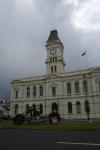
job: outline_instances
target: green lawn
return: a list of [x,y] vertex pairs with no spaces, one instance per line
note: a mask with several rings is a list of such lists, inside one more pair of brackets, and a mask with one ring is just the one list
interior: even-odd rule
[[72,121],[74,122],[68,121],[69,122],[65,121],[67,122],[61,122],[57,124],[51,124],[43,122],[37,122],[29,124],[28,123],[24,123],[21,125],[13,125],[15,124],[11,121],[4,121],[0,122],[0,128],[16,128],[31,129],[67,129],[71,130],[69,129],[76,130],[96,130],[96,129],[100,130],[100,122],[82,122],[76,121],[78,122]]

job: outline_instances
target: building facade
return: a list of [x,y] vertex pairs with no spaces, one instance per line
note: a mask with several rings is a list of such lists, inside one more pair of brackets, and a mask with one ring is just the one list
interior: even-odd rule
[[28,106],[32,106],[33,104],[41,106],[40,107],[40,111],[41,115],[48,115],[53,112],[58,112],[62,118],[67,119],[86,119],[88,114],[91,119],[93,119],[100,118],[100,67],[88,68],[88,69],[69,72],[65,72],[64,68],[65,64],[63,55],[64,53],[64,47],[61,41],[58,36],[58,32],[56,30],[52,31],[51,31],[48,39],[46,43],[46,47],[47,53],[46,63],[47,71],[45,75],[41,76],[37,76],[28,78],[24,78],[13,80],[11,83],[11,115],[13,116],[19,113],[24,113],[26,110]]
[[3,119],[9,119],[10,117],[10,102],[9,101],[1,100],[0,101],[0,120]]

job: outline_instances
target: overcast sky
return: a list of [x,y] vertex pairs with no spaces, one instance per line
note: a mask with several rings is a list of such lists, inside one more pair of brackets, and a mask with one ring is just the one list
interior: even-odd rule
[[[45,66],[46,52],[45,45],[51,30],[57,29],[60,38],[64,46],[64,57],[66,64],[66,72],[70,70],[74,70],[83,69],[87,67],[91,67],[100,66],[100,0],[0,0],[0,98],[10,99],[10,82],[14,79],[22,77],[26,77],[45,74],[46,72],[46,64]],[[81,55],[83,50],[87,50],[86,54],[87,58],[87,63],[85,63],[86,56],[82,57]]]

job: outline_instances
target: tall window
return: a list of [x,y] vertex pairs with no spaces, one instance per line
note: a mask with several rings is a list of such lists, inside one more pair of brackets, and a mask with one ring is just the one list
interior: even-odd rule
[[43,114],[43,104],[40,104],[40,114]]
[[52,87],[52,96],[56,96],[56,87]]
[[57,67],[55,66],[54,65],[55,73],[57,72]]
[[19,114],[18,113],[18,104],[16,104],[15,107],[15,115]]
[[43,87],[44,86],[40,85],[40,96],[43,96]]
[[67,94],[71,94],[71,83],[69,81],[67,84]]
[[79,101],[77,101],[76,104],[76,111],[77,113],[81,113],[81,106]]
[[70,102],[68,102],[68,113],[72,113],[72,103]]
[[52,106],[52,112],[54,112],[58,113],[58,104],[57,103],[53,103]]
[[16,90],[15,93],[15,97],[17,100],[18,96],[18,90]]
[[30,97],[30,87],[27,87],[27,97]]
[[83,92],[88,92],[88,87],[86,79],[84,79],[83,84]]
[[51,66],[51,73],[53,73],[53,66]]
[[79,93],[79,82],[77,80],[75,83],[75,93]]
[[57,57],[55,57],[55,60],[57,60]]
[[33,86],[33,96],[36,96],[36,86]]

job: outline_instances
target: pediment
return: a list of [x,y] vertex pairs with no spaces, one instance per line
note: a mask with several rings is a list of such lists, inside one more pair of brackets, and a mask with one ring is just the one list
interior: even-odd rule
[[59,74],[50,74],[46,76],[46,79],[52,79],[61,78],[63,76]]

